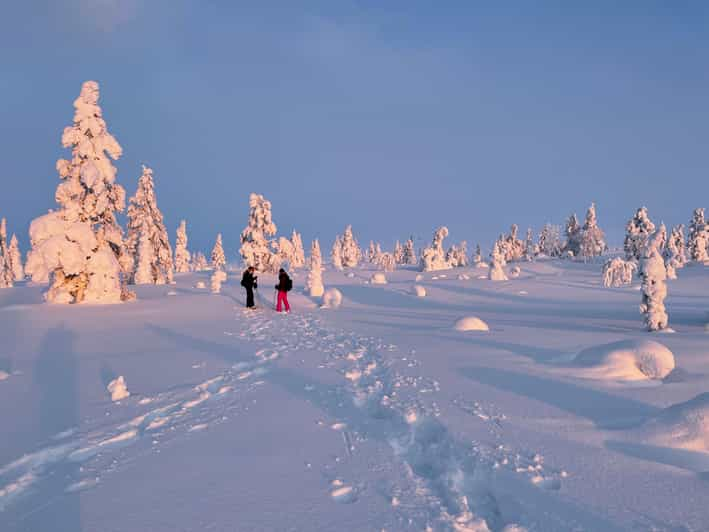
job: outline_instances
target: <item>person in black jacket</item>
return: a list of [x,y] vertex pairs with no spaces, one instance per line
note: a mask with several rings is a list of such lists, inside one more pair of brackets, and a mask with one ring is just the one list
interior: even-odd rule
[[279,284],[274,287],[278,291],[277,306],[276,311],[281,313],[282,306],[282,302],[285,307],[285,312],[290,312],[290,306],[287,297],[287,292],[292,289],[292,281],[288,275],[282,267],[279,271]]
[[253,266],[249,266],[244,272],[242,277],[241,284],[246,290],[247,295],[246,304],[246,308],[255,308],[254,298],[254,294],[253,290],[257,287],[257,276],[254,275],[255,269]]

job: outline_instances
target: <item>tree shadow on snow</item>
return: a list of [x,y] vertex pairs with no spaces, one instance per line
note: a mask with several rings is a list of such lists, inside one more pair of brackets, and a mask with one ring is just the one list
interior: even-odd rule
[[[78,365],[74,349],[76,334],[61,325],[47,331],[41,343],[39,355],[35,364],[34,375],[38,399],[36,417],[38,424],[36,436],[38,441],[44,444],[60,433],[78,426],[80,422],[78,400]],[[79,479],[79,465],[66,461],[50,467],[50,473],[39,475],[37,484],[26,499],[22,499],[12,508],[10,530],[27,531],[81,532],[81,524],[79,495],[75,493],[65,493],[65,487]]]
[[479,383],[495,387],[495,388],[542,402],[570,413],[590,420],[599,428],[611,430],[636,426],[648,417],[659,413],[660,409],[635,400],[616,396],[600,391],[556,380],[489,367],[469,366],[458,370],[462,375]]
[[705,480],[709,480],[709,453],[668,447],[664,447],[623,441],[609,440],[605,442],[605,447],[617,452],[646,461],[668,465],[699,474],[700,478]]
[[233,345],[227,345],[204,339],[196,338],[192,336],[153,324],[146,324],[145,328],[158,336],[168,340],[173,343],[181,347],[204,353],[210,355],[219,357],[230,363],[252,361],[252,360],[240,354],[237,347]]

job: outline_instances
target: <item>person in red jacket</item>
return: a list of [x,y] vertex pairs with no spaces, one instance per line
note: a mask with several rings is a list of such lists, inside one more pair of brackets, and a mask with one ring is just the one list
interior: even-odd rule
[[284,304],[285,312],[290,312],[290,307],[286,293],[292,289],[292,280],[282,267],[279,271],[279,284],[274,287],[278,291],[276,312],[281,312],[282,304]]

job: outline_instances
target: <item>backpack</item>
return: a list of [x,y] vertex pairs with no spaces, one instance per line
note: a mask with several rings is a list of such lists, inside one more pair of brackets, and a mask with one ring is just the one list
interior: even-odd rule
[[292,290],[293,284],[292,279],[289,277],[286,278],[285,287],[286,291],[288,291]]

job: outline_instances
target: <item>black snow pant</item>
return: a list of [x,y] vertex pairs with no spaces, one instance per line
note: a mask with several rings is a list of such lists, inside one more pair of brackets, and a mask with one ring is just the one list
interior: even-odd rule
[[254,295],[253,288],[251,287],[246,287],[247,296],[246,303],[246,308],[250,308],[255,306],[254,299]]

